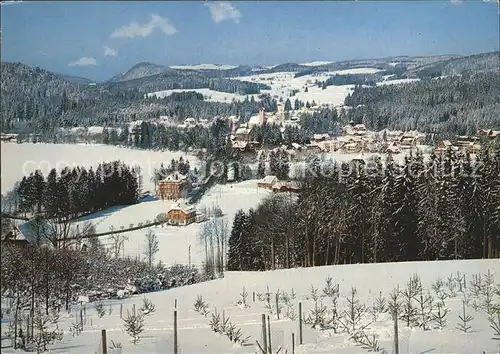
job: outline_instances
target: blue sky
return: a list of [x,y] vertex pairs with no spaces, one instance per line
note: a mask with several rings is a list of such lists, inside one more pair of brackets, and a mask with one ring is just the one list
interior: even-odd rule
[[332,61],[402,55],[465,54],[495,51],[499,49],[498,28],[498,11],[495,1],[470,0],[427,1],[290,2],[103,2],[20,2],[2,5],[2,61],[18,61],[56,72],[85,77],[98,81],[107,79],[143,61],[166,65],[210,63],[225,64],[249,64],[270,65],[288,62],[304,62],[320,60]]

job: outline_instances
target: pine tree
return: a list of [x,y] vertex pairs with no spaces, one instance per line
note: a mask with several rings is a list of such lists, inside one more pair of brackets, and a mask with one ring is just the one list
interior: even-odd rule
[[103,144],[105,144],[106,145],[110,143],[110,137],[109,132],[107,127],[104,127],[103,129],[102,136]]
[[292,110],[292,106],[289,98],[287,98],[287,100],[285,102],[284,107],[284,111],[288,112]]
[[45,180],[43,175],[41,171],[40,170],[36,170],[33,176],[33,191],[34,195],[33,198],[37,209],[37,213],[40,213],[42,209],[44,196],[45,186]]
[[49,218],[56,216],[58,212],[58,204],[57,206],[58,198],[57,173],[56,169],[52,169],[49,173],[47,178],[47,182],[45,191],[43,199],[44,208]]
[[241,245],[243,231],[243,227],[245,222],[245,213],[240,209],[235,215],[231,232],[228,243],[227,268],[230,271],[237,271],[242,270],[243,266],[243,259],[241,255],[243,251]]
[[260,178],[264,178],[265,174],[265,164],[263,160],[261,160],[258,162],[257,173],[257,177]]

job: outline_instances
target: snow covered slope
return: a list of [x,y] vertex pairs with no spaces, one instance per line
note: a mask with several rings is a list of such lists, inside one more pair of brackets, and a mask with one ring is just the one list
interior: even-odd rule
[[[174,303],[177,303],[179,353],[257,353],[255,341],[261,342],[261,315],[269,313],[265,303],[258,300],[269,290],[272,300],[276,291],[295,292],[296,298],[290,301],[297,312],[298,302],[302,303],[304,313],[307,318],[315,303],[310,299],[312,286],[318,288],[320,295],[325,285],[325,278],[330,275],[339,286],[338,311],[347,310],[347,300],[352,286],[357,287],[359,302],[370,308],[380,293],[386,298],[398,284],[403,291],[407,282],[414,274],[418,274],[424,288],[434,294],[431,285],[439,278],[445,280],[451,275],[459,279],[464,274],[469,283],[474,274],[494,274],[497,284],[500,274],[500,264],[495,260],[449,261],[394,263],[333,266],[263,272],[226,272],[224,279],[144,295],[155,304],[156,310],[145,318],[145,328],[138,345],[133,345],[124,331],[123,322],[120,318],[120,305],[125,316],[135,306],[138,310],[142,304],[142,295],[122,300],[110,300],[105,302],[106,308],[111,307],[111,314],[106,313],[103,318],[98,318],[92,304],[87,304],[84,319],[84,329],[81,335],[73,337],[67,331],[62,342],[50,347],[51,353],[101,353],[101,329],[106,329],[108,345],[112,341],[122,343],[122,350],[108,350],[108,353],[173,353],[173,321]],[[448,353],[461,354],[498,352],[498,341],[492,341],[493,331],[489,326],[484,311],[466,307],[467,313],[473,317],[469,334],[456,329],[459,319],[463,294],[456,288],[450,298],[444,300],[446,308],[451,311],[446,315],[446,324],[445,328],[424,330],[414,326],[406,328],[405,321],[399,321],[399,354],[432,353]],[[336,333],[332,330],[314,329],[304,323],[303,328],[303,345],[295,344],[295,354],[325,353],[370,353],[367,349],[355,345],[345,333]],[[249,336],[249,346],[236,346],[227,337],[213,332],[208,324],[212,316],[205,317],[194,311],[193,305],[200,294],[211,312],[224,313],[241,331],[244,336]],[[272,346],[275,353],[277,346],[283,346],[282,352],[291,353],[292,333],[299,339],[298,320],[285,317],[288,306],[280,299],[281,315],[279,321],[274,313],[270,314]],[[373,322],[364,330],[379,339],[380,352],[393,353],[393,323],[388,313],[379,314],[375,322],[371,313],[364,313],[361,323]],[[70,315],[61,312],[60,328],[65,330],[76,320],[74,316],[80,311],[74,306]],[[244,288],[248,294],[246,307],[236,305]],[[322,302],[326,307],[332,308],[330,299],[322,297]],[[3,348],[1,352],[12,353],[12,348]],[[450,292],[446,284],[443,291]],[[470,283],[464,293],[469,293]],[[434,298],[434,304],[441,300]],[[257,298],[253,302],[254,291]],[[2,321],[2,334],[5,328]],[[273,300],[270,306],[275,308]]]

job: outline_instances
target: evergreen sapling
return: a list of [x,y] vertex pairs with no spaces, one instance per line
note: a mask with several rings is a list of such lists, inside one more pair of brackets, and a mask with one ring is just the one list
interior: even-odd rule
[[471,316],[466,314],[466,307],[465,302],[462,302],[462,309],[463,309],[462,313],[463,314],[458,316],[460,321],[457,323],[457,327],[456,328],[465,333],[468,333],[472,327],[471,328],[470,323],[473,319],[474,318]]

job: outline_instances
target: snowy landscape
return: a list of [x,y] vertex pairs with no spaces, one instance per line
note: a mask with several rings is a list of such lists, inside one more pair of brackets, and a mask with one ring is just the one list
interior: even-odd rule
[[143,190],[154,191],[154,182],[150,181],[155,168],[159,167],[161,163],[167,164],[174,158],[185,156],[195,168],[199,163],[196,157],[187,155],[181,152],[170,152],[137,150],[106,145],[74,144],[17,144],[1,143],[1,150],[2,157],[1,166],[1,190],[3,194],[12,189],[15,183],[21,180],[23,176],[28,175],[39,168],[46,175],[53,167],[60,171],[65,167],[72,167],[83,166],[96,168],[100,163],[120,160],[130,165],[138,165],[142,167],[143,177]]
[[2,353],[108,354],[157,353],[180,354],[500,354],[500,83],[498,37],[488,32],[499,30],[493,1],[409,2],[403,6],[389,2],[174,2],[68,3],[2,1],[2,46],[0,112],[0,243],[0,349]]

